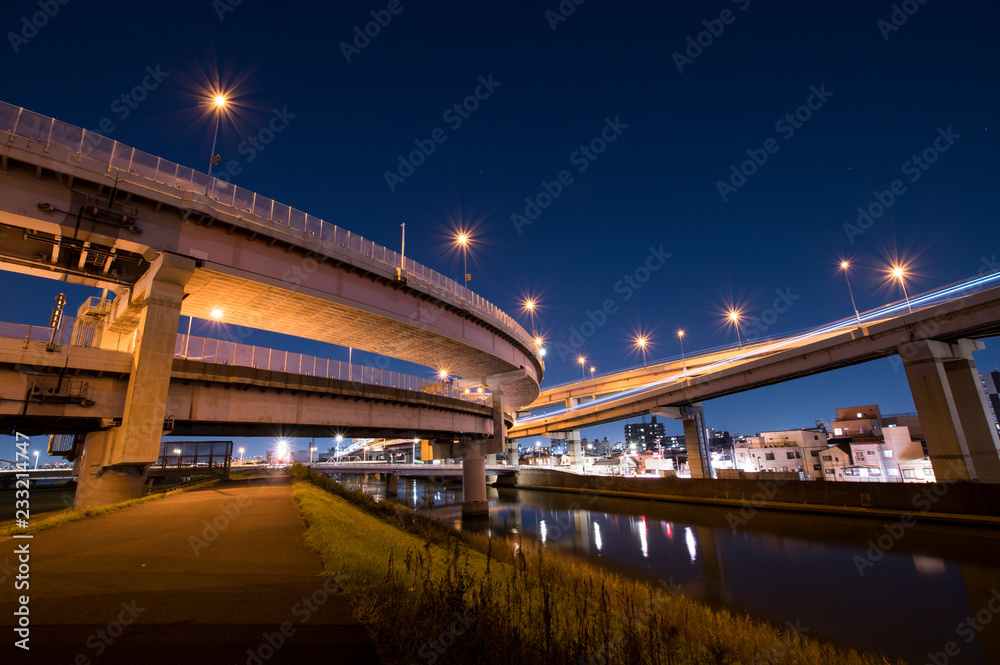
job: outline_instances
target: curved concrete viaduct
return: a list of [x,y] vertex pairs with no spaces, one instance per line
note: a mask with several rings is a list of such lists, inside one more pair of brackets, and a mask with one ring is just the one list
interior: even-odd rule
[[[170,363],[180,315],[212,316],[222,322],[353,347],[448,371],[491,387],[500,412],[518,408],[535,399],[544,368],[527,332],[499,308],[441,275],[357,235],[275,201],[84,130],[9,104],[0,104],[0,266],[0,268],[114,289],[117,296],[109,311],[80,312],[95,319],[94,344],[118,349],[123,338],[134,355],[121,427],[99,444],[107,467],[140,466],[156,458],[170,382]],[[120,487],[116,498],[128,498],[140,491],[142,476],[133,467],[107,474],[107,485]],[[495,414],[495,438],[502,442],[503,418]],[[484,497],[477,510],[486,510]]]

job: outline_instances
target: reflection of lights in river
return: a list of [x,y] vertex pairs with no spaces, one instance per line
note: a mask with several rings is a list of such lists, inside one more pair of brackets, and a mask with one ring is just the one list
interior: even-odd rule
[[545,544],[547,540],[547,526],[545,521],[541,520],[539,524],[540,529],[540,533],[541,543]]
[[641,518],[641,526],[639,531],[640,543],[640,547],[644,558],[648,558],[649,552],[648,553],[647,530],[646,519],[644,515]]
[[672,539],[673,535],[673,530],[672,523],[668,522],[666,523],[665,524],[665,533],[668,538]]
[[598,552],[602,551],[603,547],[603,543],[601,534],[600,529],[600,524],[595,521],[594,524],[594,534],[595,544]]
[[689,526],[685,530],[685,538],[692,563],[696,562],[697,552],[697,545],[693,531]]

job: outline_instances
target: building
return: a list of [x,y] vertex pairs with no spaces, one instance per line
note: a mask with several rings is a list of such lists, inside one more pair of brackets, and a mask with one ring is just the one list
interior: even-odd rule
[[657,417],[652,415],[650,423],[629,423],[625,425],[625,435],[626,443],[631,444],[636,444],[636,450],[641,451],[654,448],[660,445],[665,437],[665,430],[663,422],[657,422]]
[[909,426],[899,423],[917,420],[915,414],[899,414],[884,420],[878,407],[874,405],[837,409],[836,418],[831,424],[833,436],[829,441],[832,448],[837,448],[839,453],[831,451],[828,455],[832,460],[823,460],[824,477],[829,480],[846,481],[896,482],[931,482],[935,480],[929,458],[924,450],[923,442],[911,435]]
[[734,455],[735,467],[744,471],[761,472],[799,472],[802,479],[822,479],[824,475],[819,459],[819,454],[827,449],[828,434],[823,430],[804,429],[770,432],[763,432],[759,436],[739,438],[735,444]]

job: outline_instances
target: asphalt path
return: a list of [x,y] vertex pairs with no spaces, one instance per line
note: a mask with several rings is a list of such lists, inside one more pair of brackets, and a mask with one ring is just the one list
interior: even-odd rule
[[[324,573],[319,555],[305,543],[305,528],[286,478],[262,478],[221,483],[41,532],[29,540],[0,537],[0,595],[3,599],[3,663],[43,663],[47,665],[100,665],[123,663],[148,665],[194,663],[269,665],[277,663],[380,663],[369,633],[352,619],[349,605],[332,578]],[[30,635],[27,652],[15,646],[19,595],[29,594]],[[30,549],[29,590],[15,590],[18,563],[15,549],[26,542]]]

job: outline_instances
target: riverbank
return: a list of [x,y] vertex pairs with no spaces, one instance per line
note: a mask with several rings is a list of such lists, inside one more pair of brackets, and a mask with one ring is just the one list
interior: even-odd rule
[[789,480],[764,474],[757,478],[735,479],[707,479],[622,477],[583,475],[551,469],[534,469],[521,467],[517,476],[498,477],[495,486],[614,497],[702,504],[739,508],[730,514],[730,527],[738,527],[760,510],[775,510],[846,516],[897,519],[908,516],[920,521],[995,527],[1000,525],[1000,485],[973,483],[856,483]]
[[783,630],[738,614],[714,610],[678,594],[670,579],[651,584],[630,581],[550,551],[455,530],[394,503],[379,502],[301,467],[290,471],[298,481],[294,492],[308,526],[308,539],[321,552],[328,572],[334,572],[354,605],[359,619],[375,633],[388,663],[424,660],[443,663],[562,663],[633,662],[689,664],[768,663],[842,663],[884,665],[884,659],[818,643],[790,622]]

